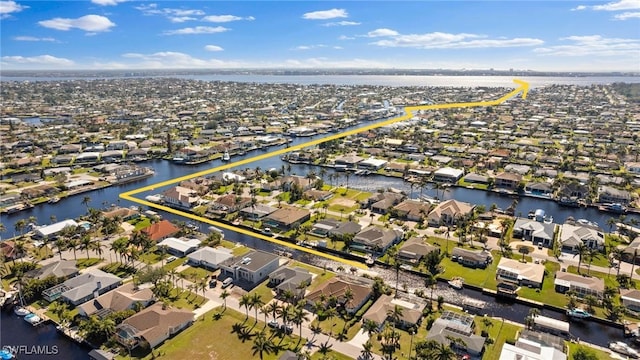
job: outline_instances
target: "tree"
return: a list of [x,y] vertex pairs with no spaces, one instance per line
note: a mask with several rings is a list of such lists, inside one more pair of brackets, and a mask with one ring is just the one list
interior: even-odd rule
[[271,340],[266,336],[264,332],[259,332],[254,339],[253,346],[252,344],[253,355],[259,354],[259,358],[262,360],[264,353],[269,354],[275,351],[275,347]]
[[372,359],[373,355],[372,348],[373,350],[373,345],[371,341],[369,340],[368,340],[363,344],[363,348],[361,351],[361,357],[364,359]]
[[305,302],[301,301],[295,306],[293,314],[292,321],[295,324],[299,327],[299,337],[302,338],[302,325],[304,322],[309,320],[307,315],[304,311],[304,306]]
[[576,252],[573,257],[578,256],[579,256],[578,269],[578,273],[580,273],[580,269],[582,262],[584,258],[588,253],[589,249],[584,243],[580,242],[576,248]]
[[241,307],[245,307],[246,311],[246,319],[248,319],[248,313],[249,309],[252,305],[251,304],[251,295],[247,294],[243,294],[239,302],[239,306]]
[[67,250],[67,239],[64,238],[64,237],[60,237],[56,239],[54,243],[55,247],[57,248],[60,259],[61,261],[62,259],[62,250],[63,252],[66,248]]
[[522,262],[525,262],[525,256],[529,254],[529,247],[527,246],[521,246],[518,248],[518,252],[522,254]]
[[223,306],[226,311],[226,300],[230,295],[230,294],[225,288],[220,295],[220,297],[223,301]]
[[86,233],[82,235],[78,244],[79,249],[82,250],[86,251],[87,259],[89,259],[90,255],[90,250],[94,250],[100,245],[87,233]]
[[256,292],[251,295],[250,300],[251,305],[255,310],[255,312],[256,324],[258,320],[258,309],[264,305],[265,304],[260,294]]
[[433,298],[433,292],[437,284],[437,278],[430,272],[426,274],[425,279],[425,287],[431,289],[430,300],[430,304],[432,304]]
[[91,197],[87,195],[85,195],[82,200],[81,203],[83,205],[87,207],[88,209],[88,206],[91,201]]

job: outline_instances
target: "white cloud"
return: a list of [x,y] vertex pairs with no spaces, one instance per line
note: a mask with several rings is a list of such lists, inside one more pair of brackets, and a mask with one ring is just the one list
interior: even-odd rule
[[2,62],[5,66],[18,67],[28,67],[32,68],[35,66],[43,66],[48,67],[57,66],[61,66],[65,67],[69,66],[74,65],[74,61],[64,58],[55,57],[51,55],[40,55],[38,56],[27,57],[19,56],[4,56],[1,58]]
[[151,54],[131,53],[123,54],[121,57],[138,60],[138,62],[123,65],[119,63],[110,63],[112,68],[147,68],[151,69],[164,68],[189,68],[222,67],[240,67],[244,65],[238,62],[232,62],[215,59],[201,59],[193,57],[191,55],[179,52],[166,51],[164,52],[158,52]]
[[11,1],[0,1],[0,19],[4,19],[10,16],[11,13],[14,13],[19,12],[30,7],[23,5],[18,4],[14,1],[10,0]]
[[386,63],[372,60],[355,58],[356,59],[335,60],[324,58],[309,58],[307,59],[289,59],[280,64],[271,67],[303,68],[387,68],[391,66]]
[[136,6],[135,8],[143,13],[143,15],[150,16],[164,16],[170,21],[174,23],[180,23],[188,21],[193,21],[198,19],[194,16],[202,16],[206,14],[203,10],[195,9],[164,8],[158,8],[157,4],[153,4]]
[[593,10],[604,11],[614,11],[629,10],[640,9],[640,0],[619,0],[621,1],[606,3],[608,4],[598,5],[591,6]]
[[241,17],[233,15],[209,15],[202,18],[202,21],[218,23],[223,23],[243,20],[252,21],[256,19],[252,16],[246,17]]
[[340,21],[338,22],[331,22],[323,24],[321,25],[324,26],[328,27],[339,26],[356,26],[361,24],[360,22],[348,21]]
[[614,19],[619,20],[625,20],[635,18],[640,18],[640,12],[625,12],[623,13],[614,15]]
[[334,9],[327,10],[310,12],[303,14],[302,18],[306,19],[315,20],[325,20],[337,18],[347,18],[348,14],[345,9],[341,9],[333,8]]
[[98,32],[109,31],[111,27],[115,26],[116,24],[112,22],[106,17],[99,15],[86,15],[76,19],[68,18],[56,18],[37,22],[41,26],[58,30],[67,31],[71,29],[76,28],[89,32]]
[[322,48],[326,48],[327,46],[328,45],[320,44],[316,44],[312,45],[303,45],[295,47],[294,50],[308,50]]
[[208,51],[223,51],[224,49],[222,47],[215,45],[207,45],[203,48]]
[[91,0],[92,3],[103,6],[114,6],[120,3],[127,1],[128,0]]
[[340,40],[354,40],[355,38],[356,37],[345,36],[347,35],[342,35],[337,38]]
[[173,30],[168,30],[162,33],[165,35],[182,35],[201,34],[205,34],[220,33],[228,31],[230,29],[220,26],[215,27],[201,26],[197,26],[195,27],[191,27]]
[[560,38],[561,41],[567,41],[571,44],[552,46],[534,49],[535,52],[541,55],[552,56],[564,56],[571,57],[588,56],[592,57],[597,56],[618,56],[622,57],[627,56],[637,59],[640,58],[640,39],[606,38],[599,35],[590,35],[588,36],[572,36]]
[[42,38],[30,36],[15,36],[13,39],[17,41],[27,41],[36,42],[40,41],[47,42],[53,42],[57,41],[54,38],[50,37],[42,37]]
[[168,17],[169,20],[174,23],[180,23],[188,21],[192,21],[197,20],[197,18],[186,16],[178,16],[174,17]]
[[581,11],[587,9],[587,6],[583,5],[580,5],[575,8],[571,9],[571,11]]
[[369,37],[378,37],[391,36],[395,36],[399,34],[397,31],[385,28],[380,28],[373,31],[368,32],[367,35]]
[[439,32],[435,32],[422,34],[400,34],[396,31],[391,29],[381,28],[367,33],[366,37],[384,37],[385,39],[378,40],[370,44],[385,47],[401,47],[423,49],[445,49],[468,48],[493,48],[516,47],[543,45],[543,40],[532,38],[506,38],[502,37],[493,39],[487,37],[483,35],[475,34],[461,33],[455,34]]

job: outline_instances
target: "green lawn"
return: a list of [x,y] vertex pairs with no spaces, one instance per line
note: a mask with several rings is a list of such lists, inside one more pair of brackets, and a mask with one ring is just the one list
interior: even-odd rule
[[568,299],[565,295],[555,291],[554,280],[554,273],[560,270],[560,266],[558,263],[547,261],[545,264],[546,271],[541,292],[536,289],[521,287],[518,293],[518,295],[535,301],[561,307],[566,307]]
[[235,256],[240,256],[245,254],[251,251],[251,249],[247,247],[242,245],[238,246],[237,244],[227,240],[221,240],[221,241],[220,245],[224,247],[232,250],[232,254]]
[[196,267],[188,267],[188,268],[182,271],[181,274],[185,275],[187,279],[193,281],[194,279],[198,279],[209,278],[212,273],[211,271],[202,268]]
[[[221,308],[216,308],[206,314],[192,325],[154,350],[153,354],[147,354],[143,359],[206,359],[229,360],[258,358],[258,354],[253,354],[252,347],[255,334],[265,329],[268,335],[272,335],[263,322],[256,323],[253,319],[245,321],[245,315],[227,308],[217,321],[213,314],[221,312]],[[276,360],[287,350],[295,351],[302,344],[296,336],[297,328],[293,335],[282,338],[276,336],[270,337],[277,347],[277,353],[263,354],[265,360]],[[249,333],[246,339],[241,339],[239,334],[233,332],[233,324],[242,324]],[[123,360],[128,357],[118,357]]]
[[85,258],[81,258],[77,260],[77,266],[79,270],[84,269],[97,264],[101,262],[102,260],[103,259],[95,258],[88,258],[90,259]]
[[168,272],[184,264],[184,263],[189,259],[185,257],[183,258],[179,258],[171,262],[167,263],[164,265],[164,269]]
[[463,277],[464,283],[491,289],[496,289],[497,284],[495,278],[496,269],[501,257],[500,252],[492,252],[493,256],[493,262],[488,265],[486,269],[475,269],[464,266],[456,262],[453,262],[450,258],[446,257],[441,261],[441,265],[445,268],[444,273],[439,276],[448,279],[456,277]]
[[267,285],[269,281],[268,279],[262,283],[251,291],[250,294],[252,294],[256,293],[260,295],[262,300],[265,304],[272,300],[274,298],[274,294],[272,290],[272,289],[267,286]]
[[135,273],[136,269],[130,266],[117,262],[115,263],[111,263],[101,267],[100,269],[106,272],[113,274],[122,278],[125,278]]
[[487,327],[479,317],[476,317],[476,323],[481,331],[486,328],[489,333],[489,337],[495,342],[490,345],[486,345],[484,354],[483,355],[483,359],[491,360],[499,358],[503,346],[507,339],[515,339],[517,334],[522,328],[516,325],[510,323],[506,323],[499,319],[488,318],[491,322],[491,326]]
[[[319,323],[323,333],[328,335],[330,332],[335,339],[337,333],[342,332],[348,322],[340,316],[337,316],[330,320],[326,319]],[[351,326],[347,328],[346,338],[345,342],[351,340],[357,333],[360,330],[362,323],[361,321],[357,321]],[[317,326],[318,322],[317,317],[312,323],[313,326]]]
[[183,308],[193,310],[197,307],[201,306],[206,302],[206,298],[203,297],[185,289],[175,288],[171,290],[168,301],[172,306],[179,308]]
[[341,205],[337,205],[331,204],[328,209],[330,211],[343,213],[346,218],[351,213],[360,208],[361,207],[357,204],[354,205],[349,207],[347,206]]
[[591,348],[586,346],[575,343],[567,342],[569,348],[568,353],[568,359],[572,359],[573,354],[579,349],[582,348],[596,355],[598,360],[607,360],[611,359],[610,353],[596,349]]

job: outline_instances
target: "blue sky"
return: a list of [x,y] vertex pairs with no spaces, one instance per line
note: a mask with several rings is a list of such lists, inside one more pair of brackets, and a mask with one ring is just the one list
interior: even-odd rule
[[4,0],[0,2],[1,69],[98,69],[219,68],[372,68],[522,69],[562,71],[640,71],[640,0],[586,1],[417,1],[409,2],[387,1],[259,1],[255,2],[243,1],[158,1],[154,2],[109,0],[75,1],[38,1]]

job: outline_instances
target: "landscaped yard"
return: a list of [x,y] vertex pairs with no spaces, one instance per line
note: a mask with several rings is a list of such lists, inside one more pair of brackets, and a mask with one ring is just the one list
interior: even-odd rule
[[90,259],[84,258],[79,258],[77,261],[76,266],[81,270],[90,267],[99,263],[103,260],[102,259],[96,258],[88,258]]
[[202,268],[196,267],[189,267],[181,272],[186,278],[187,279],[191,281],[200,279],[209,278],[212,273],[211,271]]
[[586,346],[575,343],[567,342],[569,349],[568,354],[567,354],[569,359],[572,359],[573,354],[579,349],[582,348],[596,355],[598,360],[607,360],[611,359],[610,353],[596,349],[591,348]]
[[[218,320],[213,315],[220,312],[222,308],[216,308],[205,315],[191,326],[163,344],[154,351],[154,355],[149,354],[143,359],[206,359],[229,360],[258,358],[258,354],[254,354],[252,349],[253,339],[256,333],[265,330],[268,337],[272,335],[263,322],[259,322],[254,325],[255,321],[251,319],[245,321],[245,315],[227,308]],[[275,360],[287,350],[297,351],[295,349],[303,344],[296,335],[297,328],[293,335],[282,338],[274,336],[270,339],[277,345],[277,353],[264,354],[263,358],[267,360]],[[244,325],[246,330],[250,332],[246,337],[233,331],[234,324]],[[127,357],[118,357],[122,360]]]
[[250,293],[251,294],[252,294],[256,293],[260,295],[262,300],[265,304],[272,300],[274,297],[273,290],[266,285],[269,283],[269,280],[267,279],[253,289]]

